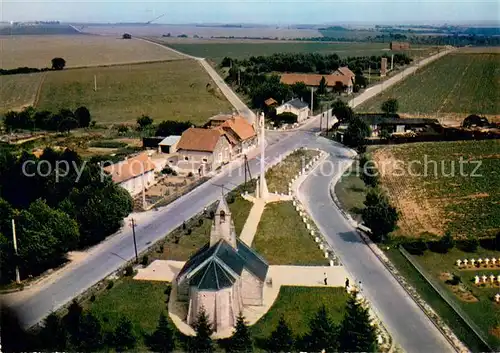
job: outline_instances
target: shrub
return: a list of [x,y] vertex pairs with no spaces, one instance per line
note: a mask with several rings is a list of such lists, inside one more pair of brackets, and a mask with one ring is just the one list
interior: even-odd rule
[[474,238],[469,238],[471,239],[464,240],[461,242],[460,247],[463,251],[468,252],[476,252],[479,245],[479,241],[478,240]]
[[[90,301],[93,302],[96,300],[96,296],[94,295],[93,294],[90,298]],[[108,285],[109,287],[109,284]]]
[[115,283],[111,280],[109,281],[108,282],[106,288],[107,289],[109,290],[113,288],[114,284]]
[[200,227],[203,226],[204,221],[203,218],[201,218],[198,220],[198,224]]
[[189,178],[192,178],[194,176],[192,172],[189,172],[188,175]]
[[455,243],[450,233],[446,233],[440,240],[433,242],[429,244],[429,249],[432,251],[445,254],[455,246]]
[[461,281],[461,280],[460,276],[459,276],[455,274],[453,274],[452,279],[447,280],[446,283],[450,285],[458,285]]
[[164,245],[163,244],[159,246],[158,254],[159,253],[163,253],[164,251]]
[[132,265],[128,265],[127,267],[126,265],[125,272],[125,276],[129,277],[133,276],[134,272]]
[[415,255],[423,255],[424,253],[427,249],[428,248],[426,243],[422,240],[418,240],[413,242],[403,244],[403,246],[410,254]]
[[123,142],[115,141],[94,141],[89,144],[89,147],[106,148],[123,148],[127,146],[127,144]]
[[141,264],[144,266],[147,266],[149,261],[149,259],[147,255],[144,255],[142,258]]
[[228,203],[231,204],[235,202],[235,197],[232,193],[228,195],[227,200]]
[[187,235],[191,235],[192,231],[191,227],[190,229],[189,227],[187,230],[186,228],[185,234]]
[[215,215],[215,213],[212,209],[209,213],[209,217],[210,219],[214,219]]
[[162,169],[161,173],[164,174],[165,174],[169,175],[174,173],[174,171],[170,166],[166,166]]

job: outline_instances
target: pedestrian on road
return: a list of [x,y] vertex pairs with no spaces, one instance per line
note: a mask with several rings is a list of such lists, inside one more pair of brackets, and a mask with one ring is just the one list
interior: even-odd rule
[[345,285],[346,291],[350,290],[349,289],[349,280],[350,279],[346,278]]
[[324,274],[324,283],[325,287],[327,284],[327,276],[325,272]]

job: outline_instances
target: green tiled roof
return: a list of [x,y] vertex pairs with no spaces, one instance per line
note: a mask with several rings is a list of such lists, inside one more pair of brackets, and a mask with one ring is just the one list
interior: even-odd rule
[[188,274],[194,273],[190,280],[190,285],[196,286],[200,289],[215,290],[231,286],[235,280],[233,273],[240,277],[244,268],[262,281],[266,278],[268,267],[267,262],[262,258],[252,249],[237,239],[237,249],[234,249],[227,241],[221,239],[218,243],[211,247],[207,244],[191,257],[180,272],[177,279],[182,281]]

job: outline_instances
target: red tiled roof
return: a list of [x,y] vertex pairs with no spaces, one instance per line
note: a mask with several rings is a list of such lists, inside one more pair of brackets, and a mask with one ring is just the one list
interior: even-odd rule
[[142,153],[134,157],[128,158],[127,160],[105,167],[104,171],[111,175],[113,182],[120,183],[125,181],[139,176],[144,173],[149,172],[155,169],[155,164],[151,160],[147,153]]
[[278,102],[272,98],[270,98],[264,101],[264,103],[268,106],[270,106],[274,104],[277,104]]
[[291,85],[300,82],[304,82],[307,86],[311,86],[318,87],[322,77],[325,77],[328,87],[332,87],[335,86],[336,82],[341,82],[342,84],[347,86],[352,85],[352,77],[343,75],[338,75],[330,74],[332,75],[310,74],[300,74],[286,73],[281,75],[281,81],[282,83]]
[[237,136],[242,140],[246,140],[255,136],[256,134],[253,126],[247,122],[247,120],[238,116],[224,122],[221,126],[229,128],[236,133]]
[[355,74],[347,67],[340,67],[335,71],[342,75],[351,77],[355,77]]
[[222,136],[218,129],[189,128],[183,132],[182,136],[178,143],[177,148],[179,150],[187,150],[209,152],[213,152],[219,140]]

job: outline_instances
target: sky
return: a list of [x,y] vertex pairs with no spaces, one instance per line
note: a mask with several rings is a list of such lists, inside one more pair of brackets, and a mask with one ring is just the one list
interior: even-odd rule
[[500,17],[500,0],[442,0],[438,1],[422,0],[407,1],[403,0],[352,0],[348,1],[304,0],[225,0],[213,1],[205,0],[149,1],[109,0],[105,1],[93,0],[74,1],[68,0],[0,0],[0,21],[55,20],[73,22],[146,22],[162,14],[167,14],[156,23],[182,24],[191,23],[231,23],[288,24],[337,24],[360,23],[438,24],[447,23],[478,24],[486,22],[498,24]]

